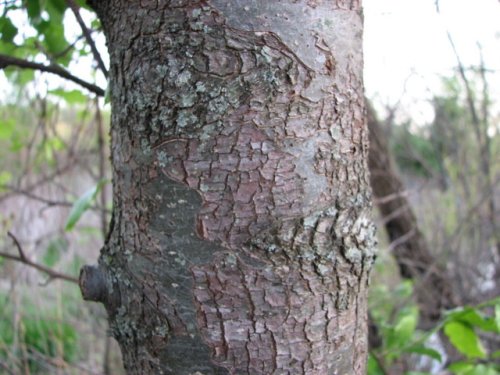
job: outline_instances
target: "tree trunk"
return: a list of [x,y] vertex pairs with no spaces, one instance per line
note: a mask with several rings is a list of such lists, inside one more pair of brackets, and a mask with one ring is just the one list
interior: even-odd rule
[[103,0],[92,2],[104,27],[110,54],[110,88],[112,108],[112,152],[114,195],[114,212],[111,230],[96,267],[84,267],[79,281],[85,298],[103,302],[108,312],[112,334],[120,344],[128,374],[365,374],[366,344],[366,294],[369,272],[374,256],[374,228],[370,216],[370,193],[366,162],[368,152],[362,81],[361,8],[359,1],[175,0],[168,1]]
[[393,253],[402,277],[416,281],[415,294],[420,311],[420,324],[422,328],[430,329],[434,327],[441,318],[444,310],[456,307],[458,303],[452,287],[452,283],[446,271],[432,254],[425,238],[419,229],[418,224],[410,203],[405,195],[405,189],[395,168],[381,127],[372,108],[367,105],[370,146],[369,162],[372,190],[382,217],[386,218],[385,226],[389,239],[394,246]]

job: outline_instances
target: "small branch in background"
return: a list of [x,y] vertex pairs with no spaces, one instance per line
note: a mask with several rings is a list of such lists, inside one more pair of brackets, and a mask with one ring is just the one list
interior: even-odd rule
[[69,72],[60,66],[56,65],[46,65],[25,60],[16,58],[11,56],[0,54],[0,69],[3,69],[9,66],[15,66],[20,68],[36,70],[49,73],[54,74],[71,81],[85,88],[96,95],[104,97],[106,92],[101,88],[94,84],[85,81],[73,75]]
[[55,279],[60,279],[74,283],[78,284],[78,279],[72,276],[60,273],[45,266],[34,262],[29,259],[26,255],[21,246],[17,238],[9,231],[7,234],[12,240],[18,251],[19,255],[18,256],[3,252],[0,252],[0,256],[5,258],[19,262],[25,264],[42,272],[46,273],[50,277],[47,283]]
[[15,374],[1,359],[0,361],[0,369],[2,369],[8,373],[10,375],[15,375]]
[[101,56],[96,47],[94,40],[93,40],[90,32],[80,14],[78,4],[76,4],[74,0],[67,0],[68,5],[74,14],[76,19],[80,26],[84,35],[86,40],[90,47],[93,55],[97,63],[99,68],[102,72],[107,79],[108,77],[108,72],[105,66]]
[[[74,202],[66,201],[61,201],[48,199],[42,196],[39,196],[27,190],[19,189],[13,186],[0,184],[0,189],[7,190],[9,195],[19,195],[24,196],[32,200],[37,201],[46,205],[44,209],[48,208],[57,207],[73,207]],[[92,206],[88,208],[93,211],[99,212],[106,215],[112,212],[104,207]]]
[[388,247],[388,251],[391,252],[396,248],[400,246],[408,241],[414,236],[415,236],[416,232],[415,227],[408,232],[391,242]]
[[440,7],[439,0],[435,0],[435,7],[437,12],[440,13]]

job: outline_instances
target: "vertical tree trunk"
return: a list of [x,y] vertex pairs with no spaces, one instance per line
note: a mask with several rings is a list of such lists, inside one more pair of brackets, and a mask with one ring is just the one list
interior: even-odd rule
[[97,267],[84,267],[80,280],[84,298],[102,301],[108,310],[112,333],[120,344],[127,372],[134,374],[365,374],[366,346],[366,292],[369,272],[374,256],[374,228],[370,218],[370,194],[367,170],[367,134],[365,128],[361,45],[362,22],[360,1],[174,0],[169,1],[110,0],[92,2],[104,26],[110,54],[110,87],[112,107],[112,152],[115,218]]
[[421,232],[410,203],[404,194],[405,190],[396,170],[388,148],[385,136],[372,108],[367,105],[370,146],[369,163],[372,189],[382,216],[386,218],[385,228],[391,243],[395,244],[393,254],[397,263],[402,277],[408,279],[412,279],[416,282],[415,295],[420,311],[420,323],[423,328],[429,329],[434,327],[442,317],[442,311],[458,306],[457,299],[453,291],[452,283],[446,271],[432,254],[425,238]]

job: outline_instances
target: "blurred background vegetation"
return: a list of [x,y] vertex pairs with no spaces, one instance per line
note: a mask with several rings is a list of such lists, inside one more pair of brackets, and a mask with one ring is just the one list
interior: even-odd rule
[[[86,8],[83,1],[30,0],[0,2],[0,68],[0,151],[0,343],[0,374],[121,374],[120,354],[116,344],[107,334],[105,310],[99,305],[83,302],[75,281],[81,265],[95,262],[106,233],[112,205],[109,157],[109,128],[110,108],[102,97],[52,75],[1,63],[4,55],[49,66],[58,66],[91,83],[105,86],[105,73],[78,26],[76,14],[80,15],[106,62],[99,23]],[[440,86],[424,101],[433,114],[425,121],[414,121],[415,107],[403,105],[405,92],[397,101],[383,102],[374,95],[368,98],[376,109],[370,123],[381,131],[377,134],[387,146],[387,154],[377,154],[382,167],[372,167],[372,174],[392,183],[387,194],[380,195],[374,185],[375,216],[379,227],[379,255],[372,278],[370,302],[370,347],[369,374],[427,374],[490,375],[500,374],[500,201],[500,102],[489,82],[500,73],[486,64],[478,48],[476,64],[465,64],[455,49],[455,69],[440,74]],[[395,206],[387,213],[387,204]],[[442,288],[434,282],[448,284]]]

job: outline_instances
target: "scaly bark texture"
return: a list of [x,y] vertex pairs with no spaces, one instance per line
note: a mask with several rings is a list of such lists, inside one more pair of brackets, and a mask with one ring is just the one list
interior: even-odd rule
[[167,1],[110,0],[92,2],[104,26],[110,54],[110,84],[112,108],[112,158],[114,174],[114,220],[97,268],[86,267],[80,280],[85,296],[102,301],[108,310],[112,333],[120,344],[129,374],[365,374],[366,348],[366,292],[369,272],[374,256],[374,227],[370,218],[370,196],[362,79],[361,10],[358,1],[176,0]]

